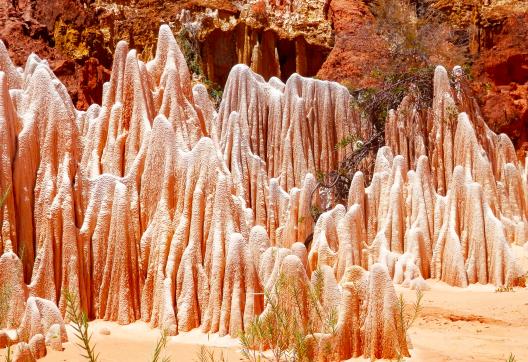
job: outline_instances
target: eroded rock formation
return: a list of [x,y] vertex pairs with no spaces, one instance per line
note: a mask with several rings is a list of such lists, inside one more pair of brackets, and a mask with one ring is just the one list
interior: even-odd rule
[[[219,111],[215,110],[202,85],[192,86],[189,70],[168,25],[160,27],[156,56],[145,64],[125,42],[117,44],[110,81],[103,86],[102,103],[79,112],[46,62],[32,54],[23,69],[17,69],[0,45],[0,137],[2,152],[0,183],[2,190],[13,187],[1,212],[0,285],[9,285],[9,327],[17,328],[24,343],[55,328],[62,334],[66,303],[62,294],[67,289],[90,316],[126,324],[141,319],[174,334],[199,327],[205,332],[235,335],[257,316],[269,313],[261,291],[272,289],[282,274],[301,281],[300,293],[307,293],[317,270],[324,276],[323,306],[337,308],[339,316],[337,339],[339,358],[363,355],[373,359],[408,354],[405,335],[398,317],[393,281],[418,290],[427,288],[425,279],[432,277],[460,287],[476,282],[518,286],[523,272],[512,255],[511,244],[524,244],[527,237],[527,174],[508,137],[488,130],[473,99],[451,87],[446,69],[438,66],[434,80],[435,93],[432,110],[417,112],[412,93],[389,115],[386,128],[387,145],[378,151],[370,186],[359,171],[353,178],[347,205],[335,205],[313,222],[310,210],[314,204],[325,210],[332,201],[325,193],[313,192],[317,183],[313,173],[335,169],[351,149],[335,149],[338,141],[351,133],[367,138],[373,130],[350,106],[350,94],[339,84],[293,75],[285,84],[275,77],[268,82],[241,64],[231,70]],[[312,244],[303,244],[313,234]]]

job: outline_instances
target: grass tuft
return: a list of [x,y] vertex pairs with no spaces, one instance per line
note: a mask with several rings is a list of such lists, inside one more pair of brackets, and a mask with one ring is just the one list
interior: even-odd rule
[[13,362],[12,357],[12,351],[10,343],[8,343],[7,349],[7,353],[4,360],[6,362]]
[[86,313],[82,311],[77,300],[76,296],[66,289],[63,293],[63,295],[66,301],[66,313],[75,332],[74,334],[79,341],[76,345],[83,349],[85,354],[80,355],[90,362],[97,362],[99,359],[99,353],[95,353],[95,345],[91,343],[91,339],[92,335],[89,331],[88,318]]
[[161,357],[161,352],[166,348],[166,344],[168,339],[168,333],[166,330],[162,330],[164,331],[161,331],[161,336],[157,343],[152,359],[152,362],[169,362],[171,361],[169,357]]
[[207,347],[205,345],[201,345],[200,349],[195,359],[195,362],[227,362],[227,360],[225,356],[224,355],[223,351],[220,351],[220,355],[217,357],[213,348]]
[[[405,338],[407,336],[407,332],[412,326],[421,312],[422,308],[423,292],[420,290],[416,290],[416,301],[412,305],[408,305],[405,300],[402,293],[399,297],[397,305],[398,307],[398,311],[399,321],[403,329]],[[401,362],[405,361],[403,355],[398,351],[397,361]]]
[[[300,283],[294,280],[288,280],[282,273],[273,287],[269,290],[264,291],[267,307],[267,315],[256,317],[239,335],[242,353],[245,359],[251,362],[257,362],[270,359],[263,356],[263,350],[270,350],[273,361],[308,361],[322,357],[332,360],[336,351],[330,342],[321,340],[318,335],[322,333],[331,337],[335,336],[337,329],[337,311],[332,308],[330,309],[323,308],[322,304],[324,285],[324,275],[319,269],[314,272],[314,280],[306,294]],[[304,316],[306,311],[309,311],[307,321]],[[303,295],[307,296],[307,305],[303,299]]]
[[408,329],[411,328],[420,313],[422,309],[422,305],[423,293],[421,290],[417,290],[416,295],[416,301],[412,305],[410,311],[407,304],[404,299],[401,293],[398,302],[399,315],[400,321],[405,333],[407,333]]

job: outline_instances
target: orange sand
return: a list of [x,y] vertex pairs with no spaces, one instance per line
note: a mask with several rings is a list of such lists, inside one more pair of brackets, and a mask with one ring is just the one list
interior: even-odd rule
[[[515,288],[513,292],[496,293],[493,285],[472,285],[467,288],[451,287],[444,283],[428,280],[431,290],[424,292],[422,313],[410,330],[413,347],[411,357],[406,361],[505,361],[510,353],[514,354],[519,362],[528,360],[528,289]],[[101,362],[126,361],[150,361],[160,332],[141,322],[123,326],[116,323],[97,320],[90,323],[97,351],[101,353]],[[213,349],[218,357],[222,351],[229,362],[242,360],[238,340],[228,337],[220,337],[216,334],[206,335],[196,329],[170,338],[165,353],[173,362],[195,361],[201,345],[206,345]],[[70,342],[64,344],[64,352],[48,351],[48,356],[38,361],[84,361],[80,356],[81,350],[73,344],[72,328],[68,327]],[[397,294],[402,293],[409,304],[415,300],[415,291],[396,286]],[[111,331],[111,335],[103,335],[98,332],[105,326]],[[0,360],[5,354],[5,349],[0,351]],[[361,358],[353,361],[367,361]]]
[[[410,330],[410,334],[414,348],[411,352],[413,357],[409,361],[506,361],[511,352],[515,355],[517,361],[528,361],[528,289],[515,288],[513,292],[495,292],[495,287],[491,285],[472,285],[464,289],[451,287],[443,283],[428,280],[431,290],[424,293],[423,302],[423,309],[421,316]],[[397,287],[397,293],[402,292],[408,301],[414,301],[415,297],[412,291]]]

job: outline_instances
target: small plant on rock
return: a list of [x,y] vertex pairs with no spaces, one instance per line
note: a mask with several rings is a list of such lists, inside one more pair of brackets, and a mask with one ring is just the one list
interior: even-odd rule
[[195,79],[202,83],[207,88],[208,92],[216,107],[219,107],[223,94],[223,89],[217,84],[208,79],[202,67],[202,61],[199,42],[194,32],[183,26],[179,33],[176,35],[176,39],[186,61],[189,70]]
[[[9,310],[9,292],[6,286],[0,286],[0,330],[4,325],[7,314]],[[4,358],[4,362],[12,362],[12,351],[10,341],[8,341],[6,354]]]
[[3,209],[4,206],[8,196],[11,190],[11,186],[10,184],[6,190],[5,190],[0,198],[0,210]]
[[[10,294],[9,286],[5,285],[1,285],[0,288],[0,329],[6,325],[7,320],[7,316],[9,312],[10,308],[9,303],[9,298]],[[9,185],[0,198],[0,211],[3,210],[6,201],[11,189],[11,185]],[[10,352],[10,350],[7,351]]]

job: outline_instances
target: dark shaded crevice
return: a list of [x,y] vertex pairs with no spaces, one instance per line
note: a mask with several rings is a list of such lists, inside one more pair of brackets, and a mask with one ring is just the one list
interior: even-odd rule
[[203,68],[206,77],[211,81],[223,87],[233,66],[240,63],[248,65],[267,80],[273,76],[279,77],[282,81],[286,81],[294,72],[304,76],[315,76],[326,59],[331,49],[323,46],[308,43],[304,37],[300,36],[291,39],[287,38],[281,38],[274,30],[267,28],[252,28],[244,23],[240,23],[228,31],[216,29],[209,33],[200,43],[200,50]]

